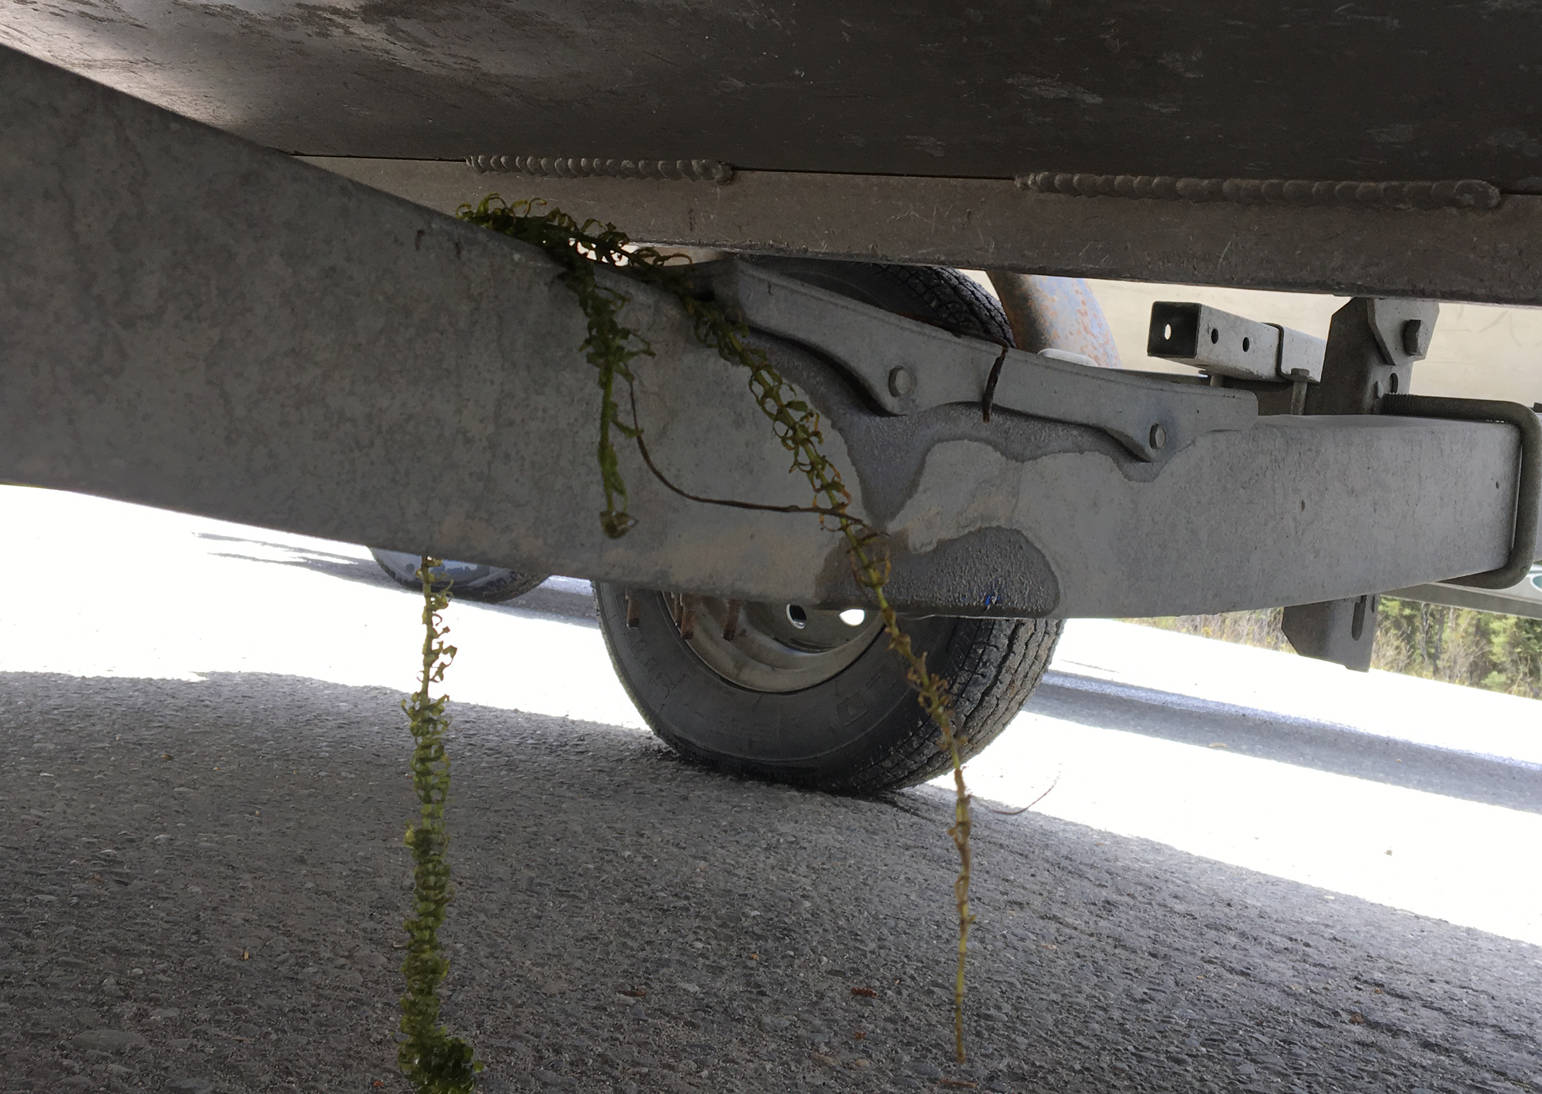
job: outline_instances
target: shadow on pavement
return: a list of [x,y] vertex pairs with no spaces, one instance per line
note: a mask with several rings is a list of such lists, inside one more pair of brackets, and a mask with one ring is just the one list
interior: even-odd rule
[[[1542,813],[1542,767],[1368,734],[1346,727],[1050,669],[1027,704],[1033,713],[1089,726],[1118,730],[1206,747],[1218,741],[1235,753],[1533,813]],[[247,542],[284,555],[281,559],[246,554],[226,556],[270,564],[300,567],[342,579],[405,590],[384,574],[374,562],[290,545],[198,532],[200,538],[231,543]],[[559,579],[509,602],[481,607],[525,617],[558,617],[596,626],[592,601],[585,585],[573,579]]]
[[[1115,729],[1203,747],[1219,741],[1235,753],[1533,813],[1542,813],[1542,767],[1368,734],[1346,727],[1050,669],[1027,704],[1033,713],[1098,728]],[[246,554],[229,556],[262,563],[300,567],[346,580],[398,589],[412,595],[384,574],[374,562],[290,545],[199,532],[200,538],[231,543],[247,542],[284,555],[281,559]],[[557,579],[511,602],[480,607],[529,618],[556,617],[597,626],[587,585],[572,579]]]
[[[1034,814],[978,817],[968,1016],[971,1063],[951,1063],[948,1003],[953,944],[951,796],[927,788],[896,795],[898,807],[728,779],[692,769],[634,730],[452,703],[451,859],[458,893],[447,924],[447,1024],[479,1047],[489,1090],[935,1091],[944,1077],[985,1091],[1523,1089],[1534,1071],[1542,950],[1431,920]],[[66,1074],[81,1088],[405,1089],[394,1070],[401,927],[410,899],[403,826],[415,813],[398,692],[263,674],[211,674],[203,683],[0,673],[0,765],[8,884],[0,889],[0,981],[13,1038],[6,1048],[6,1082],[53,1090]]]
[[[199,538],[236,544],[244,543],[281,554],[278,558],[231,551],[214,553],[218,556],[263,564],[302,568],[332,577],[376,587],[388,587],[410,595],[417,595],[384,573],[372,559],[361,559],[294,545],[199,532]],[[511,601],[496,603],[466,600],[461,603],[527,617],[559,617],[596,626],[592,601],[587,585],[576,580],[559,578]]]
[[1026,706],[1033,713],[1098,728],[1119,730],[1204,747],[1220,741],[1233,753],[1514,809],[1542,814],[1542,769],[1516,761],[1448,750],[1358,731],[1347,727],[1058,671],[1049,670]]

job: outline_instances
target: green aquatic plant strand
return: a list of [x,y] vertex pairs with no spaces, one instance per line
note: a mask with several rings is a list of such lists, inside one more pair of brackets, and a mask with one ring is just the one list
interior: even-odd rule
[[726,361],[749,369],[749,387],[763,413],[770,419],[780,443],[793,457],[791,470],[803,473],[812,489],[821,522],[831,518],[844,540],[858,582],[869,591],[890,645],[906,666],[907,678],[923,711],[938,729],[940,746],[950,759],[955,788],[954,823],[947,829],[959,856],[959,870],[953,886],[958,929],[953,996],[954,1056],[962,1063],[966,1057],[963,1023],[968,937],[974,918],[969,902],[972,862],[970,839],[972,827],[971,800],[962,770],[964,741],[952,725],[952,695],[946,680],[926,668],[925,655],[916,652],[885,592],[891,568],[884,536],[848,510],[852,499],[837,469],[821,450],[822,435],[818,416],[768,362],[764,351],[747,343],[748,328],[732,320],[718,305],[680,293],[681,303],[693,321],[698,340],[715,348]]
[[885,592],[891,566],[883,535],[850,510],[851,496],[834,464],[823,453],[819,416],[774,369],[763,351],[748,342],[749,330],[713,301],[697,297],[683,276],[685,259],[635,244],[613,225],[591,220],[582,223],[540,201],[504,202],[495,195],[459,209],[460,218],[542,248],[560,264],[562,280],[573,293],[586,317],[588,334],[582,345],[602,392],[597,448],[605,504],[600,520],[607,535],[620,537],[636,522],[626,509],[627,493],[615,449],[615,435],[634,441],[647,467],[671,489],[684,494],[664,477],[650,458],[633,398],[630,418],[621,417],[618,387],[624,384],[630,397],[635,379],[630,363],[654,352],[646,340],[619,321],[626,294],[596,283],[595,268],[604,265],[672,293],[691,322],[696,338],[731,365],[747,369],[749,390],[792,460],[790,470],[804,475],[813,493],[813,504],[806,507],[761,506],[739,501],[696,499],[728,505],[815,513],[843,537],[858,583],[869,592],[892,649],[901,659],[921,708],[939,730],[939,746],[951,760],[955,792],[954,822],[948,830],[960,860],[953,891],[957,918],[957,945],[953,994],[954,1051],[959,1062],[965,1059],[963,1012],[968,935],[974,919],[970,906],[972,813],[962,769],[964,741],[952,725],[952,693],[946,680],[926,668],[925,655],[916,652]]
[[451,774],[444,741],[450,720],[446,710],[448,695],[430,698],[430,686],[441,682],[457,651],[446,640],[442,614],[450,602],[448,584],[429,577],[443,563],[425,555],[417,572],[423,591],[421,666],[418,690],[402,702],[414,741],[411,769],[413,787],[420,806],[417,821],[406,829],[405,842],[412,852],[414,868],[414,913],[404,924],[408,936],[407,953],[402,969],[406,982],[400,1030],[405,1035],[398,1048],[398,1065],[419,1094],[469,1094],[482,1067],[468,1041],[450,1035],[440,1021],[439,987],[449,969],[437,937],[452,897],[445,812]]
[[617,394],[618,384],[632,385],[631,361],[654,353],[647,340],[620,324],[619,313],[628,300],[627,295],[598,283],[594,272],[599,265],[633,270],[662,270],[669,258],[654,249],[630,247],[628,238],[612,226],[590,221],[582,225],[563,212],[530,201],[508,205],[491,196],[474,208],[464,204],[457,213],[462,219],[543,248],[561,267],[560,280],[573,294],[587,321],[587,335],[581,347],[595,370],[601,398],[596,452],[606,504],[599,517],[605,534],[618,539],[635,523],[627,509],[628,495],[616,455],[614,436],[636,438],[636,425],[621,418]]

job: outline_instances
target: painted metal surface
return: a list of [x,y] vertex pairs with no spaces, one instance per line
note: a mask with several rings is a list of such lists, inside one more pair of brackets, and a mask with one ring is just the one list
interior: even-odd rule
[[[1542,99],[1536,95],[1540,0],[1464,0],[1369,9],[1328,0],[1250,3],[1221,12],[1200,0],[1108,0],[1078,5],[1001,1],[819,6],[751,0],[571,0],[555,8],[532,0],[230,0],[222,3],[19,0],[0,9],[0,42],[273,148],[319,156],[535,165],[536,177],[512,176],[498,188],[535,191],[667,242],[776,253],[865,258],[1044,274],[1541,305],[1542,195]],[[733,196],[671,193],[676,177],[712,178]],[[488,184],[459,182],[458,202]]]
[[1102,0],[1074,5],[1041,0],[920,0],[823,4],[770,0],[223,0],[8,2],[0,12],[0,41],[278,150],[334,155],[453,159],[480,152],[580,157],[723,160],[739,168],[1005,179],[1034,172],[1337,180],[1482,179],[1510,192],[1542,190],[1542,99],[1536,94],[1542,6],[1532,0],[1344,4],[1337,0],[1252,0],[1220,7],[1205,0]]
[[1082,355],[1095,364],[1107,368],[1119,368],[1122,360],[1111,329],[1095,295],[1084,279],[1012,273],[1000,269],[989,272],[990,281],[1009,319],[1017,348],[1033,351],[1059,349]]
[[508,172],[542,178],[610,177],[643,180],[706,182],[725,185],[732,181],[734,174],[732,165],[719,161],[697,159],[685,160],[624,159],[591,157],[514,155],[473,155],[466,158],[467,165],[480,174]]
[[1492,209],[1498,207],[1504,196],[1498,185],[1479,179],[1456,179],[1421,181],[1373,181],[1338,179],[1207,178],[1044,171],[1016,178],[1017,185],[1034,192],[1086,197],[1110,197],[1191,202],[1226,202],[1243,205],[1334,206],[1353,208],[1438,209]]
[[567,211],[623,224],[637,239],[770,254],[910,262],[971,269],[1327,293],[1542,305],[1542,196],[1510,195],[1494,210],[1368,208],[1148,201],[1030,193],[1006,180],[738,171],[730,186],[703,186],[598,178],[528,180],[477,176],[461,163],[329,158],[311,162],[433,208],[450,208],[494,190],[508,197],[545,197]]

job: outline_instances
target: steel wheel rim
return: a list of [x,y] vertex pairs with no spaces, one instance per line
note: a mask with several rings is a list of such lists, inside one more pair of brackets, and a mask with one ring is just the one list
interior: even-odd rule
[[769,693],[786,693],[804,690],[830,680],[855,662],[873,644],[883,627],[877,613],[866,609],[820,609],[794,603],[739,602],[735,620],[734,602],[712,597],[665,595],[665,604],[685,643],[710,670],[729,683],[747,690]]

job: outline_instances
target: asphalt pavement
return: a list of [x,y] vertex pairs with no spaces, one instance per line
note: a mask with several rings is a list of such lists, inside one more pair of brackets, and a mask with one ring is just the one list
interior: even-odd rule
[[[951,1060],[952,876],[948,792],[934,785],[863,802],[722,778],[683,765],[644,731],[610,672],[582,584],[559,579],[509,606],[454,605],[452,857],[458,891],[448,925],[447,1023],[479,1048],[487,1091],[1542,1091],[1542,706],[1529,701],[1329,666],[1121,623],[1076,622],[1031,706],[969,773],[979,799],[966,1065]],[[0,515],[14,544],[0,634],[0,1024],[0,1091],[405,1091],[393,1067],[401,933],[411,891],[402,831],[412,812],[401,696],[411,687],[419,637],[415,597],[390,583],[359,548],[42,491],[0,487]]]

